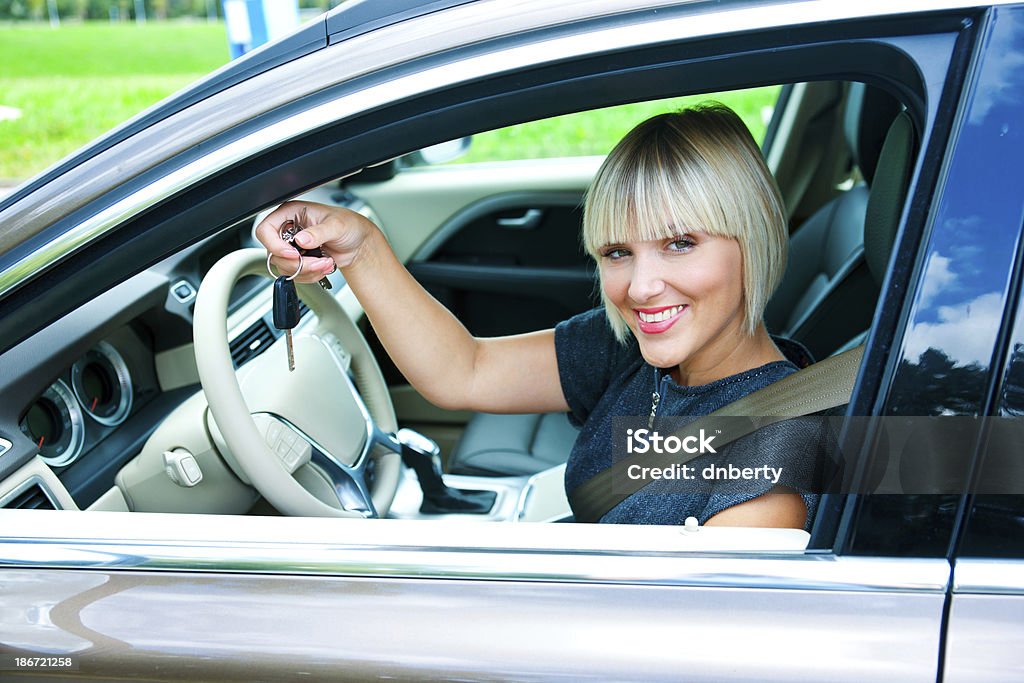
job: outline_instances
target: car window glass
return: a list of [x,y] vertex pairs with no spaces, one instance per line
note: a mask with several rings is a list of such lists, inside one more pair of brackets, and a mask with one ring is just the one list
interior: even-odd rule
[[727,105],[739,114],[759,144],[764,140],[782,85],[634,103],[549,118],[516,125],[475,135],[468,152],[451,163],[465,163],[601,155],[605,154],[631,129],[643,120],[660,113],[674,111],[700,102],[715,101]]
[[[1015,157],[1018,141],[1007,138],[1005,121],[1019,116],[1018,100],[978,97],[971,102],[939,189],[935,190],[931,233],[921,252],[922,271],[901,347],[893,350],[899,359],[884,412],[897,416],[944,416],[941,431],[929,425],[907,442],[909,452],[901,452],[901,473],[910,472],[914,488],[933,492],[932,482],[946,482],[932,500],[925,494],[877,502],[867,499],[859,516],[863,539],[854,539],[856,552],[902,552],[913,543],[925,554],[946,556],[951,539],[947,530],[954,528],[961,495],[967,491],[975,445],[970,418],[988,414],[991,374],[1007,368],[992,367],[994,352],[1002,343],[1003,317],[1014,287],[1007,274],[1012,272],[1020,238],[1021,211],[1015,178],[1008,177],[996,159]],[[1020,538],[1020,514],[1011,510],[993,514],[1014,531],[999,530],[985,515],[976,515],[973,526],[975,534],[989,534],[994,543],[988,547],[978,536],[972,553],[1021,552],[1003,545],[1003,536]],[[1024,73],[1004,74],[997,58],[990,58],[975,80],[976,92],[996,92],[1024,79]],[[882,504],[907,520],[916,520],[913,538],[895,539],[884,530]],[[937,462],[935,449],[952,444],[964,446],[947,450],[950,457]],[[958,435],[959,445],[949,437],[955,429],[966,426]],[[1021,342],[1019,327],[1011,339]]]
[[1024,494],[1024,455],[1020,448],[1024,434],[1024,302],[1017,312],[1015,329],[1009,342],[997,412],[998,417],[992,418],[983,460],[976,480],[974,497],[961,555],[968,556],[1024,557]]
[[[491,284],[482,292],[494,294],[496,271],[506,265],[520,269],[534,269],[529,281],[551,301],[523,301],[526,288],[521,280],[510,281],[516,298],[509,297],[496,303],[476,293],[459,292],[450,282],[439,283],[444,288],[434,295],[456,312],[470,330],[487,337],[548,327],[594,305],[593,272],[584,266],[590,266],[586,256],[580,251],[578,197],[567,199],[555,197],[552,204],[536,205],[537,197],[530,197],[527,205],[498,205],[453,231],[430,258],[433,275],[445,275],[442,267],[485,270]],[[750,90],[707,94],[632,104],[540,120],[478,135],[471,150],[457,162],[487,161],[603,155],[637,123],[658,113],[673,111],[702,102],[720,102],[735,109],[758,142],[763,141],[782,87],[774,86]],[[438,429],[439,436],[424,426],[412,424],[442,444],[442,451],[449,454],[456,439],[443,437],[453,429]],[[539,211],[544,220],[532,228],[519,227],[519,222],[529,217],[531,210]],[[488,148],[478,142],[491,139],[504,156],[481,157]],[[374,206],[381,211],[405,202],[387,196]],[[522,323],[522,329],[491,329],[483,326],[496,320],[502,324]],[[537,277],[558,269],[556,287]],[[352,191],[370,195],[375,188],[365,182]],[[413,223],[408,220],[393,220],[389,226],[396,228]],[[557,228],[562,239],[556,243],[546,236]],[[835,148],[846,150],[841,138],[828,140]],[[414,422],[407,414],[398,414],[403,426]],[[333,202],[346,195],[335,192],[324,197]],[[417,219],[421,221],[425,213],[423,204],[417,204]],[[385,376],[397,383],[400,377],[385,370]],[[579,292],[571,306],[562,301]],[[546,315],[551,319],[536,323],[535,316]],[[533,244],[530,239],[544,237],[543,243]],[[597,165],[599,158],[580,161]],[[427,288],[432,284],[419,278]],[[468,201],[459,193],[459,201]]]
[[[596,305],[592,263],[580,246],[581,215],[579,195],[566,193],[564,181],[559,187],[567,198],[541,185],[531,193],[517,187],[508,204],[479,200],[478,211],[446,211],[429,244],[410,265],[410,272],[474,334],[488,338],[549,328]],[[460,175],[475,170],[461,166],[471,162],[520,161],[507,167],[527,167],[528,160],[580,156],[573,164],[600,163],[594,156],[606,154],[631,128],[648,117],[705,102],[720,102],[735,109],[758,142],[763,142],[784,86],[778,85],[749,90],[706,94],[593,110],[521,124],[474,135],[471,149],[442,172],[446,186],[417,203],[416,221],[424,222],[431,203],[463,181],[466,195],[479,177]],[[804,165],[816,164],[808,175],[828,175],[831,194],[820,199],[824,202],[849,191],[850,159],[841,124],[846,83],[835,81],[805,99],[821,119],[828,118],[840,134],[826,135],[806,123],[806,116],[789,128],[797,149],[823,143],[829,154],[803,155]],[[486,459],[494,449],[484,438],[458,438],[427,423],[414,426],[440,443],[447,472],[460,475],[499,471],[503,463]],[[820,358],[868,326],[875,301],[864,296],[863,317],[846,310],[845,319],[863,318],[848,334],[834,334],[836,341]],[[469,424],[467,435],[503,433],[509,417],[497,416],[490,425],[481,420]],[[406,383],[374,339],[384,374],[394,386]],[[410,173],[398,188],[434,182],[428,173]],[[532,423],[524,415],[522,422],[539,433],[557,432],[549,422]],[[384,212],[397,203],[392,195],[375,204]],[[563,456],[572,448],[572,439],[556,451]],[[805,261],[814,260],[806,250],[797,256]],[[377,189],[360,185],[356,191],[373,192]],[[858,186],[855,201],[867,190]]]

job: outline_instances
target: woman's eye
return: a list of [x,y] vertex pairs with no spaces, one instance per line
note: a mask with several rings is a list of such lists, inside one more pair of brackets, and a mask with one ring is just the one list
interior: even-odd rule
[[668,248],[672,251],[686,251],[693,247],[696,243],[690,238],[686,237],[682,237],[669,242]]
[[612,248],[607,250],[603,254],[603,256],[608,259],[614,261],[623,258],[629,254],[628,250],[621,248]]

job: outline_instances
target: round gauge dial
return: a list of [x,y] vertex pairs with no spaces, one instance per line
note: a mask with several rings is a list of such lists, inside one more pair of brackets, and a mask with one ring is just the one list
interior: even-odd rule
[[52,385],[31,405],[20,423],[21,431],[36,444],[43,459],[51,465],[63,466],[71,463],[81,452],[84,441],[84,422],[82,413],[71,391],[63,381],[59,380]]
[[76,362],[71,369],[71,383],[75,395],[87,414],[101,424],[111,426],[118,425],[126,419],[131,409],[133,395],[130,372],[120,353],[110,343],[102,342]]

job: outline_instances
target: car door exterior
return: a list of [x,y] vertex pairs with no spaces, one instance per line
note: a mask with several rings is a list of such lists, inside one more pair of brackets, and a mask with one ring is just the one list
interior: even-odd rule
[[1017,292],[1015,317],[1007,316],[1007,325],[1012,325],[1012,332],[1007,335],[1001,359],[995,384],[995,405],[992,429],[982,447],[974,486],[965,506],[966,520],[957,551],[950,604],[944,672],[946,681],[995,681],[1013,679],[1024,669],[1024,656],[1018,647],[1024,635],[1024,523],[1024,496],[1020,495],[1024,477],[1021,456],[1024,376],[1024,310],[1020,306],[1022,261],[1019,248],[1011,287]]
[[[682,530],[640,550],[617,547],[619,531],[572,525],[497,525],[485,528],[427,522],[273,519],[106,513],[0,511],[0,603],[4,675],[19,675],[13,656],[34,653],[72,657],[74,671],[47,669],[55,675],[101,678],[284,680],[362,680],[382,673],[401,679],[547,680],[556,677],[635,680],[865,680],[882,674],[896,681],[936,681],[944,664],[951,672],[970,671],[963,637],[995,614],[973,596],[1007,597],[1011,615],[1021,597],[1019,581],[984,582],[965,553],[958,562],[959,589],[953,583],[952,561],[968,511],[982,522],[964,483],[958,494],[901,496],[835,495],[825,500],[807,552],[709,554],[687,551]],[[967,387],[949,387],[943,409],[953,414],[995,414],[1018,288],[1013,275],[1020,245],[1020,193],[1003,191],[1021,151],[1019,87],[1024,77],[1016,36],[1024,34],[1024,10],[1009,7],[931,23],[919,34],[913,22],[901,23],[896,42],[932,78],[925,56],[948,60],[916,106],[925,126],[920,157],[852,408],[855,414],[897,415],[913,409],[923,350],[937,349],[952,362],[967,361],[982,380]],[[974,273],[972,259],[981,259],[988,273],[951,297],[950,276]],[[971,320],[971,346],[965,351],[957,324],[980,311],[997,313]],[[999,666],[1015,664],[1007,642]],[[880,29],[870,23],[856,28],[869,34]],[[816,41],[840,41],[826,31]],[[967,234],[971,249],[955,249]]]
[[[892,382],[885,414],[902,415],[993,416],[974,447],[969,467],[952,473],[964,495],[906,496],[899,502],[867,496],[856,514],[866,533],[855,534],[850,552],[911,553],[949,556],[955,567],[949,589],[949,610],[942,635],[942,681],[993,681],[1017,678],[1024,665],[1019,646],[1024,605],[1021,581],[1022,534],[1020,497],[1024,476],[1020,469],[1020,355],[1021,217],[1024,204],[1008,171],[1024,143],[1016,124],[1022,114],[1020,101],[999,94],[1024,80],[1024,70],[1006,67],[1004,56],[1019,51],[1023,15],[1019,7],[994,10],[980,38],[987,48],[977,58],[946,171],[936,189],[931,238],[923,259],[916,299],[900,346],[892,348],[901,359]],[[876,524],[892,514],[910,522],[902,541],[880,531]],[[922,474],[909,469],[909,480]]]

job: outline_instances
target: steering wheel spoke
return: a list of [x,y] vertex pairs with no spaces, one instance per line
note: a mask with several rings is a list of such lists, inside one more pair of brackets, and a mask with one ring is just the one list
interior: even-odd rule
[[375,462],[371,453],[374,446],[379,445],[392,452],[400,452],[401,447],[393,435],[386,434],[376,426],[367,412],[365,416],[368,437],[365,441],[360,454],[352,464],[347,464],[333,455],[313,438],[283,418],[266,413],[256,413],[252,417],[269,445],[289,474],[293,474],[304,465],[312,463],[328,478],[338,502],[343,509],[371,518],[379,517],[370,490]]
[[328,454],[314,448],[312,452],[312,462],[316,465],[329,477],[332,487],[340,505],[345,509],[354,512],[360,513],[369,518],[374,518],[378,516],[367,482],[370,467],[372,462],[370,458],[365,458],[355,467],[348,467],[339,462]]
[[311,461],[313,447],[309,440],[285,421],[266,413],[258,413],[253,415],[254,421],[262,434],[269,448],[278,458],[289,474],[293,474],[298,469]]

